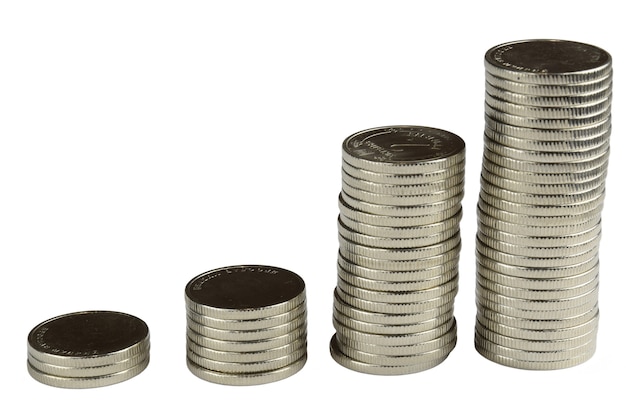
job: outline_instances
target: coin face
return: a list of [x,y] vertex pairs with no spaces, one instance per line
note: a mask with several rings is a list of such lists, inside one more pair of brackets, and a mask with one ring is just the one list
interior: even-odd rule
[[581,72],[604,66],[610,63],[611,57],[606,51],[594,46],[577,42],[547,39],[543,40],[518,41],[500,45],[488,50],[485,56],[486,61],[491,65],[513,71],[533,73],[560,74],[564,73]]
[[67,314],[53,318],[38,325],[28,334],[28,341],[30,348],[41,353],[64,357],[84,357],[105,356],[131,347],[148,338],[148,328],[145,322],[136,317],[123,313],[108,311],[86,311]]
[[305,285],[301,277],[294,273],[284,269],[270,266],[250,265],[241,265],[222,268],[209,271],[199,275],[188,283],[185,290],[186,296],[195,303],[221,309],[234,310],[241,310],[256,309],[276,305],[293,299],[303,293]]
[[369,129],[359,132],[347,138],[343,144],[344,152],[356,158],[367,160],[372,162],[395,163],[405,163],[435,160],[457,154],[463,151],[465,147],[464,141],[456,135],[439,129],[415,126],[392,126]]

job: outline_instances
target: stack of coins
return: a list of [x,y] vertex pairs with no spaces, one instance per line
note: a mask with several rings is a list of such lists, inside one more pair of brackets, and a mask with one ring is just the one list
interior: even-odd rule
[[32,329],[28,336],[28,352],[27,367],[30,374],[35,380],[48,385],[63,388],[93,388],[106,386],[127,380],[141,373],[149,364],[149,332],[146,323],[136,317],[123,313],[107,311],[86,311],[62,315],[43,322]]
[[307,335],[305,283],[300,276],[287,270],[270,266],[252,265],[241,265],[212,270],[199,275],[188,283],[185,290],[187,313],[187,364],[190,371],[203,380],[225,385],[255,385],[269,383],[287,378],[302,369],[307,359]]
[[347,138],[343,144],[342,190],[339,199],[340,212],[338,221],[339,249],[337,266],[338,274],[334,297],[333,321],[336,332],[330,342],[331,355],[340,365],[358,372],[381,375],[397,375],[419,372],[433,367],[444,361],[456,345],[457,333],[453,307],[458,288],[458,263],[461,245],[459,227],[462,214],[465,144],[457,135],[438,129],[416,126],[390,126],[361,131]]
[[477,265],[475,347],[480,354],[497,363],[515,368],[544,370],[571,367],[587,360],[595,353],[598,319],[599,241],[609,150],[612,75],[611,58],[606,51],[587,44],[556,40],[530,40],[503,44],[490,49],[485,56],[486,78],[484,152],[478,209],[478,226],[476,244]]

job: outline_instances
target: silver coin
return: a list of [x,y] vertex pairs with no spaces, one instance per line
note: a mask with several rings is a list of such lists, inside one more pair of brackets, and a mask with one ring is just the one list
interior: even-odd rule
[[424,173],[443,170],[454,165],[464,158],[465,144],[461,138],[452,133],[437,129],[419,126],[387,126],[360,131],[348,137],[343,143],[343,160],[353,166],[372,171],[390,174],[409,174]]
[[442,285],[423,290],[394,292],[388,291],[380,291],[365,289],[355,286],[339,278],[337,279],[337,287],[343,292],[353,297],[359,298],[365,301],[370,301],[378,303],[398,304],[413,303],[419,303],[438,298],[458,288],[458,280],[452,280]]
[[579,325],[565,328],[551,329],[530,329],[511,326],[492,320],[480,314],[477,314],[477,321],[487,329],[498,334],[514,338],[530,340],[558,340],[574,338],[588,333],[598,328],[599,315],[597,313],[591,320]]
[[484,112],[487,117],[499,122],[506,124],[525,128],[544,129],[561,129],[580,128],[596,124],[610,118],[611,112],[611,107],[609,106],[599,113],[591,114],[583,117],[571,118],[553,118],[549,119],[538,117],[530,117],[507,113],[492,107],[486,101],[484,104]]
[[499,77],[519,82],[547,85],[558,84],[556,85],[586,83],[603,77],[612,71],[612,59],[609,53],[602,49],[595,46],[583,43],[564,40],[544,39],[532,39],[504,43],[491,48],[485,53],[484,63],[487,71]]
[[285,313],[305,302],[305,284],[301,277],[290,271],[272,266],[254,265],[238,265],[211,270],[197,276],[188,283],[185,289],[185,300],[188,308],[202,315],[227,320],[238,320],[259,319]]
[[354,342],[382,346],[400,346],[417,345],[440,338],[449,332],[456,325],[454,318],[445,323],[437,327],[431,329],[413,333],[397,334],[376,334],[364,332],[348,327],[344,325],[333,317],[333,325],[340,340],[349,340]]
[[606,100],[612,91],[611,87],[584,94],[553,96],[533,95],[514,92],[494,86],[485,82],[485,92],[491,96],[503,101],[526,106],[541,107],[582,107],[600,102]]
[[245,386],[258,385],[276,382],[287,378],[294,375],[303,368],[307,361],[307,357],[305,354],[301,359],[289,365],[282,368],[266,372],[250,373],[236,374],[213,371],[202,367],[187,358],[187,365],[190,372],[199,378],[210,382],[224,385],[241,386]]
[[495,229],[514,234],[529,236],[560,236],[581,233],[592,229],[601,221],[601,213],[587,217],[579,216],[578,218],[574,217],[576,223],[567,224],[545,225],[530,225],[521,223],[517,223],[501,220],[491,216],[477,206],[477,214],[479,223]]
[[263,372],[271,372],[286,367],[296,362],[307,354],[305,347],[301,349],[281,357],[264,361],[254,362],[223,362],[203,357],[188,349],[187,354],[187,359],[202,368],[212,371],[233,374],[251,374]]
[[66,378],[92,378],[103,377],[125,371],[143,363],[149,359],[149,351],[146,350],[130,358],[114,363],[106,365],[84,367],[66,366],[53,365],[39,360],[28,354],[28,362],[31,367],[40,372],[48,375]]
[[421,257],[410,260],[389,260],[373,258],[344,251],[340,247],[340,255],[345,259],[357,265],[372,269],[382,269],[390,271],[411,271],[425,269],[437,266],[452,261],[458,261],[460,256],[461,244],[447,252],[442,254],[430,257]]
[[576,182],[582,182],[600,179],[606,179],[608,167],[608,160],[598,167],[587,171],[551,174],[547,173],[538,173],[511,169],[503,167],[492,162],[484,157],[482,166],[483,172],[487,171],[494,175],[511,180],[536,184],[566,184]]
[[476,239],[476,250],[482,255],[495,261],[515,266],[547,268],[564,267],[573,265],[577,265],[588,260],[597,258],[599,253],[599,247],[597,246],[582,254],[558,257],[533,257],[518,255],[513,255],[495,250],[483,244],[480,239]]
[[444,180],[464,174],[465,161],[464,157],[459,159],[455,165],[436,171],[430,171],[421,173],[399,174],[395,174],[383,173],[360,168],[353,166],[344,160],[342,163],[342,171],[355,178],[362,180],[381,184],[398,185],[407,185],[428,184]]
[[604,186],[590,191],[573,194],[547,195],[523,193],[508,190],[488,182],[482,175],[480,181],[482,191],[488,194],[514,203],[535,205],[540,206],[560,206],[584,204],[592,201],[604,194]]
[[386,355],[378,355],[362,352],[358,350],[350,348],[349,346],[341,345],[336,336],[335,341],[343,354],[348,357],[356,361],[372,365],[396,367],[401,366],[418,366],[424,363],[430,363],[434,361],[439,360],[443,357],[447,357],[450,352],[455,348],[456,340],[443,347],[435,350],[414,355],[404,355],[400,356]]
[[462,209],[462,205],[458,203],[444,210],[428,214],[416,216],[398,216],[378,215],[365,212],[356,209],[350,206],[344,201],[341,195],[339,197],[339,206],[340,214],[344,217],[360,223],[376,226],[391,227],[414,227],[438,223],[452,217]]
[[495,363],[505,366],[513,368],[529,370],[541,370],[543,371],[564,369],[577,366],[589,360],[595,354],[595,346],[591,347],[583,354],[569,359],[549,361],[534,361],[513,359],[509,357],[491,352],[485,349],[477,343],[475,344],[477,352],[487,359]]
[[287,323],[272,327],[252,330],[228,330],[212,328],[196,322],[187,315],[187,327],[194,332],[207,337],[224,341],[257,341],[275,338],[289,333],[306,325],[306,313],[304,313]]
[[413,195],[404,195],[382,194],[363,190],[352,187],[344,182],[342,185],[342,193],[350,196],[355,199],[372,204],[398,206],[417,206],[443,202],[463,193],[463,184],[453,186],[448,189],[440,190],[429,194]]
[[452,228],[440,233],[423,237],[415,238],[395,238],[391,237],[387,238],[368,235],[353,230],[346,226],[339,217],[337,224],[339,235],[345,239],[353,242],[357,244],[370,247],[392,249],[406,249],[436,245],[444,242],[456,235],[460,231],[456,228]]
[[453,309],[439,315],[432,319],[421,322],[402,324],[385,324],[373,323],[356,319],[348,315],[336,308],[333,308],[333,318],[341,325],[346,328],[350,328],[363,333],[383,335],[398,335],[422,332],[431,330],[439,327],[450,321],[453,317]]
[[[524,214],[512,212],[495,207],[487,203],[480,194],[477,206],[481,214],[484,213],[490,218],[497,219],[505,222],[522,226],[530,226],[531,232],[533,227],[550,226],[559,227],[586,223],[595,219],[598,223],[601,219],[602,205],[596,207],[584,213],[556,215],[538,215]],[[520,232],[523,228],[515,232]]]
[[581,232],[573,233],[567,235],[545,236],[529,236],[521,235],[516,233],[506,232],[479,222],[478,229],[480,233],[495,239],[508,243],[520,246],[542,247],[546,248],[568,246],[574,246],[585,243],[594,238],[600,235],[602,226],[600,221],[589,229]]
[[397,356],[416,355],[443,348],[449,344],[454,343],[457,339],[457,329],[456,322],[453,318],[453,324],[450,330],[441,337],[420,343],[408,345],[382,345],[378,344],[364,343],[354,339],[345,338],[339,333],[334,334],[340,346],[346,346],[364,353],[389,356]]
[[523,117],[546,119],[585,119],[611,110],[612,96],[611,94],[603,101],[580,107],[544,107],[523,105],[507,102],[499,99],[486,93],[484,103],[495,110],[507,114]]
[[557,205],[541,205],[525,203],[519,203],[507,201],[490,194],[482,189],[479,194],[480,199],[496,209],[502,210],[508,212],[527,215],[542,216],[583,215],[591,211],[598,209],[598,207],[603,207],[605,196],[604,192],[600,193],[595,197],[586,201],[575,201],[567,204]]
[[565,339],[545,340],[531,340],[505,336],[491,331],[483,326],[480,322],[476,322],[476,332],[483,338],[499,346],[515,349],[533,352],[552,352],[578,348],[596,340],[597,334],[597,326],[587,333],[579,336]]
[[476,288],[476,295],[478,299],[497,303],[505,307],[509,307],[522,310],[531,311],[549,311],[575,309],[584,306],[594,306],[598,301],[598,285],[585,293],[573,297],[553,299],[528,299],[511,297],[498,293],[480,285],[478,282]]
[[279,347],[265,350],[248,352],[238,352],[224,351],[212,349],[199,345],[187,337],[187,349],[202,357],[222,362],[247,363],[268,361],[282,357],[307,348],[307,342],[306,338],[301,338]]
[[359,309],[373,312],[391,314],[415,314],[444,306],[453,301],[458,291],[457,288],[439,297],[433,298],[426,301],[411,303],[389,303],[368,301],[360,298],[349,295],[337,287],[335,291],[338,297],[345,303]]
[[544,163],[580,163],[595,160],[600,156],[609,152],[610,146],[609,141],[603,141],[602,145],[592,149],[583,151],[554,152],[534,151],[514,148],[502,145],[491,139],[486,132],[484,136],[484,143],[485,147],[498,154],[503,156],[522,161]]
[[450,229],[458,229],[463,215],[462,209],[454,215],[454,216],[437,223],[412,227],[396,227],[374,226],[352,220],[340,214],[340,220],[346,227],[359,233],[375,237],[390,238],[415,239],[423,238],[434,235],[444,233],[449,233]]
[[256,352],[278,348],[286,345],[298,340],[306,339],[307,335],[307,331],[306,326],[301,326],[293,331],[270,339],[247,341],[229,341],[207,337],[195,332],[191,329],[187,328],[187,337],[198,345],[211,349],[223,351],[236,352]]
[[356,265],[344,258],[339,254],[337,264],[343,269],[348,272],[361,277],[377,280],[397,281],[398,282],[428,280],[458,270],[458,260],[453,260],[433,267],[410,271],[394,271],[374,269]]
[[506,315],[481,306],[477,307],[477,317],[485,318],[503,325],[518,329],[533,330],[541,332],[546,332],[562,330],[566,330],[570,328],[575,328],[589,322],[600,312],[597,305],[593,308],[578,315],[561,319],[541,319],[523,318]]
[[357,320],[370,323],[384,325],[409,325],[417,323],[422,323],[429,322],[445,315],[449,312],[453,311],[454,304],[453,300],[441,306],[433,308],[429,310],[425,310],[414,313],[383,313],[373,312],[349,305],[340,298],[335,287],[334,296],[334,308],[343,314]]
[[368,181],[354,177],[342,169],[342,182],[354,189],[361,190],[366,192],[385,195],[404,196],[409,196],[428,195],[447,190],[453,187],[463,186],[464,181],[464,173],[460,173],[451,177],[447,178],[443,180],[426,183],[410,184],[391,184]]
[[557,258],[580,255],[598,246],[601,238],[600,234],[586,242],[580,244],[568,246],[546,247],[531,247],[512,244],[486,236],[480,229],[477,233],[477,238],[487,246],[501,252],[519,256],[534,257]]
[[609,156],[609,152],[600,155],[594,159],[588,161],[566,162],[542,162],[526,161],[504,156],[494,152],[487,147],[483,147],[483,158],[503,167],[520,171],[525,172],[543,174],[567,174],[572,172],[576,172],[580,173],[597,169],[607,163]]
[[596,341],[594,340],[581,345],[566,349],[551,351],[531,351],[506,347],[497,344],[488,340],[479,333],[475,331],[475,344],[481,351],[504,357],[513,360],[533,363],[534,364],[559,362],[577,358],[590,352],[596,351]]
[[552,96],[573,96],[590,94],[612,88],[613,79],[612,75],[614,71],[610,70],[602,77],[595,78],[591,81],[587,82],[572,84],[567,83],[563,84],[542,84],[519,82],[496,76],[485,70],[485,77],[486,83],[498,88],[516,93],[522,94],[551,97]]
[[361,277],[345,270],[338,265],[337,269],[339,278],[351,285],[366,289],[377,291],[388,291],[392,292],[417,291],[425,290],[445,284],[454,280],[459,280],[455,270],[426,279],[417,281],[404,281],[380,280]]
[[[490,140],[500,145],[513,148],[516,150],[542,152],[552,153],[587,152],[593,151],[606,144],[610,139],[610,130],[606,133],[593,136],[589,138],[575,139],[565,139],[551,140],[522,138],[505,134],[486,127],[484,133]],[[526,129],[529,131],[539,131],[539,129]],[[485,120],[491,120],[487,116]],[[571,128],[566,131],[572,131]]]
[[532,290],[560,290],[578,287],[579,286],[598,279],[599,269],[599,263],[597,263],[585,271],[580,273],[558,277],[547,278],[527,277],[520,277],[497,272],[477,263],[476,269],[478,275],[493,282],[510,287],[521,288]]
[[132,358],[149,350],[150,343],[148,327],[144,321],[134,316],[125,313],[110,311],[83,311],[58,316],[45,321],[34,327],[28,335],[28,354],[40,362],[55,366],[85,368],[112,365]]
[[586,313],[596,308],[597,303],[594,305],[592,300],[588,303],[575,307],[563,309],[544,310],[534,309],[526,309],[513,307],[501,304],[501,300],[494,301],[484,298],[477,294],[476,299],[477,306],[491,310],[504,315],[525,319],[540,320],[561,320],[574,318]]
[[60,388],[81,389],[95,388],[107,386],[123,382],[128,380],[138,375],[145,370],[149,363],[149,358],[146,358],[144,361],[130,368],[115,373],[103,375],[95,377],[66,377],[49,374],[40,371],[32,366],[30,362],[27,363],[27,368],[30,375],[36,380],[44,384]]
[[[344,253],[348,252],[356,255],[383,260],[408,261],[420,258],[427,258],[442,255],[448,252],[461,244],[461,238],[460,231],[447,240],[441,243],[433,245],[421,247],[393,249],[370,247],[353,242],[340,235],[338,236],[340,250]],[[350,257],[343,255],[348,259]]]
[[252,331],[270,328],[286,324],[306,313],[306,303],[304,302],[293,309],[287,312],[273,316],[270,316],[258,319],[240,320],[232,320],[218,319],[200,314],[187,308],[187,316],[195,322],[201,325],[217,329],[235,331]]
[[545,300],[549,301],[554,300],[571,299],[584,296],[597,288],[599,283],[597,275],[589,281],[573,287],[560,288],[556,289],[538,289],[521,288],[509,286],[487,279],[478,273],[476,279],[479,290],[484,288],[497,294],[515,299],[521,299],[541,301]]
[[330,350],[331,356],[337,363],[346,368],[355,371],[368,374],[379,375],[405,375],[424,371],[432,368],[443,362],[448,357],[442,354],[442,355],[439,359],[429,362],[421,363],[417,365],[401,366],[396,366],[376,365],[355,360],[345,355],[341,350],[335,336],[332,337],[330,344]]
[[460,193],[448,199],[438,202],[426,204],[410,206],[389,205],[372,203],[357,199],[342,191],[341,196],[346,203],[357,210],[371,214],[396,217],[417,217],[437,213],[451,208],[460,204],[463,198],[463,193]]

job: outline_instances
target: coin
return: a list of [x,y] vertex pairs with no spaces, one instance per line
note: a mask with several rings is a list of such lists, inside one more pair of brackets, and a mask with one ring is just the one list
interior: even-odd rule
[[187,308],[187,365],[190,372],[199,378],[211,382],[227,385],[253,385],[274,382],[293,375],[304,366],[307,356],[307,318],[305,284],[300,276],[283,268],[261,265],[239,265],[210,270],[193,278],[185,287],[185,300]]
[[144,321],[134,316],[125,313],[98,310],[77,312],[61,315],[45,321],[34,327],[28,335],[28,370],[32,377],[40,382],[57,387],[72,388],[88,388],[104,386],[124,381],[140,373],[148,365],[150,344],[148,327]]

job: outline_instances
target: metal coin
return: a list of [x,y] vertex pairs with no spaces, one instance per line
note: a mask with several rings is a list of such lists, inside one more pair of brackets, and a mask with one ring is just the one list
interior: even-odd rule
[[610,54],[604,50],[595,46],[574,41],[546,39],[532,39],[505,43],[491,48],[485,54],[485,65],[488,72],[499,77],[515,81],[542,85],[587,83],[603,77],[610,73],[612,61]]
[[523,117],[545,119],[549,120],[558,119],[585,119],[610,111],[612,103],[612,96],[610,95],[603,101],[581,107],[545,107],[521,105],[500,100],[488,94],[485,94],[484,104],[495,110],[506,114]]
[[585,353],[575,357],[563,360],[545,361],[534,361],[513,359],[508,357],[491,352],[485,349],[477,343],[475,343],[476,349],[482,356],[491,361],[507,367],[529,370],[541,370],[543,371],[564,369],[577,366],[589,360],[593,355],[595,351],[595,346],[591,347]]
[[598,275],[589,281],[577,286],[557,289],[541,290],[514,287],[501,284],[483,277],[478,272],[477,277],[477,283],[481,288],[485,288],[489,290],[507,297],[527,299],[538,300],[564,299],[574,297],[582,296],[598,286]]
[[391,227],[414,227],[438,223],[452,217],[462,209],[461,203],[459,203],[441,211],[419,216],[398,216],[378,215],[365,212],[356,209],[350,206],[344,201],[340,194],[339,203],[340,215],[344,217],[360,223],[376,226]]
[[429,195],[456,187],[461,186],[464,182],[464,173],[458,174],[443,180],[420,184],[391,184],[368,181],[354,177],[342,169],[342,181],[348,186],[354,189],[376,194],[400,196],[408,196]]
[[352,177],[362,180],[381,184],[398,185],[407,185],[428,184],[436,182],[443,181],[464,173],[464,157],[457,161],[455,165],[436,171],[431,171],[418,173],[396,174],[383,173],[360,168],[353,166],[344,160],[342,164],[342,170]]
[[[461,236],[459,231],[449,239],[441,243],[428,246],[411,248],[389,249],[372,247],[361,245],[346,239],[339,234],[339,247],[342,252],[382,260],[407,261],[422,258],[427,258],[442,255],[452,250],[461,244]],[[345,255],[344,256],[349,259],[349,256]]]
[[429,331],[439,327],[450,321],[453,317],[453,310],[443,313],[432,319],[421,322],[402,324],[385,324],[373,323],[356,319],[348,315],[336,308],[333,309],[333,317],[342,327],[353,329],[360,332],[365,333],[383,335],[399,335]]
[[193,321],[201,325],[217,329],[235,331],[252,331],[266,329],[286,324],[306,313],[306,303],[304,302],[288,312],[272,316],[264,317],[259,319],[239,320],[232,320],[218,319],[200,314],[190,309],[187,309],[187,316]]
[[397,292],[385,291],[380,291],[365,289],[355,286],[339,278],[337,279],[337,287],[343,292],[353,297],[359,298],[365,301],[370,301],[378,303],[400,304],[409,303],[419,303],[440,297],[458,288],[458,280],[453,280],[441,285],[427,289],[415,291],[401,291]]
[[203,357],[188,349],[187,354],[188,360],[205,369],[218,372],[233,374],[245,374],[274,371],[290,365],[306,355],[306,347],[278,358],[263,361],[253,362],[223,362]]
[[417,323],[422,323],[429,322],[447,314],[449,312],[453,311],[454,304],[453,300],[446,304],[429,310],[425,310],[414,313],[382,313],[374,312],[351,306],[342,300],[335,289],[334,294],[334,308],[343,314],[357,320],[370,323],[384,325],[409,325]]
[[257,265],[240,265],[211,270],[197,276],[188,283],[185,289],[187,307],[203,315],[226,320],[238,320],[257,319],[282,314],[291,310],[305,301],[305,284],[301,277],[290,271],[277,267]]
[[382,194],[355,188],[344,182],[342,185],[342,192],[354,198],[366,203],[382,205],[401,206],[416,206],[442,202],[450,199],[458,195],[463,193],[463,184],[459,184],[446,189],[440,190],[427,194],[410,195]]
[[417,126],[387,126],[360,131],[348,137],[343,143],[343,160],[353,166],[382,173],[403,174],[412,174],[438,171],[448,168],[464,158],[465,144],[461,138],[449,132],[433,128]]
[[444,306],[453,301],[459,289],[454,289],[439,297],[433,298],[426,301],[410,303],[393,303],[375,302],[361,299],[350,295],[346,293],[339,288],[336,288],[337,295],[343,302],[356,308],[373,312],[391,314],[411,314],[423,312]]
[[244,386],[258,385],[276,382],[287,378],[294,375],[303,368],[307,361],[307,357],[305,354],[301,359],[289,365],[282,368],[266,372],[250,373],[236,374],[213,371],[202,367],[187,358],[187,365],[190,372],[199,378],[207,381],[223,385]]
[[503,274],[485,267],[478,262],[476,269],[479,276],[495,283],[511,287],[532,290],[561,290],[575,288],[598,279],[599,269],[599,263],[597,263],[582,273],[550,278],[519,277],[508,274]]
[[230,341],[207,337],[196,332],[191,329],[187,328],[187,337],[198,345],[211,349],[223,351],[236,352],[255,352],[273,349],[281,347],[301,339],[306,339],[307,335],[306,324],[288,333],[270,339],[246,341]]
[[350,206],[360,211],[372,214],[379,215],[397,217],[417,217],[441,212],[456,206],[461,203],[464,193],[460,193],[445,200],[437,202],[425,204],[409,206],[390,205],[372,203],[355,198],[342,191],[341,196],[344,201]]
[[516,93],[523,94],[549,97],[556,96],[573,96],[590,94],[612,88],[612,75],[613,71],[609,70],[603,77],[595,78],[591,81],[582,83],[572,84],[567,83],[563,84],[542,84],[519,82],[496,76],[485,70],[485,77],[486,83],[498,88]]
[[257,341],[275,338],[291,332],[301,327],[306,326],[306,313],[304,313],[287,323],[268,328],[249,330],[228,330],[212,328],[196,322],[187,315],[187,327],[194,332],[207,337],[224,341]]
[[599,312],[597,304],[595,307],[576,316],[559,319],[544,319],[522,318],[503,314],[481,306],[477,307],[477,317],[484,318],[501,325],[519,329],[524,329],[530,331],[547,332],[548,334],[552,331],[565,330],[581,326],[593,319]]
[[419,257],[412,260],[389,260],[373,258],[344,251],[340,249],[340,256],[357,265],[373,269],[382,269],[390,271],[411,271],[425,269],[437,266],[452,261],[459,261],[461,246],[460,244],[443,254],[430,257]]
[[413,239],[417,239],[443,233],[449,233],[450,229],[458,228],[463,215],[462,209],[454,215],[454,216],[437,223],[412,227],[396,227],[374,226],[352,220],[340,214],[340,220],[346,227],[359,233],[375,237],[390,238]]
[[597,103],[606,100],[612,91],[611,87],[584,94],[553,96],[533,95],[514,92],[494,86],[485,82],[485,90],[487,94],[500,100],[525,106],[548,107],[581,107]]
[[446,359],[447,355],[442,354],[440,358],[434,361],[421,363],[417,365],[401,366],[396,366],[376,365],[355,360],[345,355],[341,350],[335,336],[333,336],[330,343],[330,352],[332,357],[337,363],[346,368],[355,371],[368,374],[379,375],[405,375],[424,371],[432,368],[440,364]]
[[477,313],[477,321],[487,329],[501,335],[519,339],[534,340],[558,340],[569,339],[584,335],[594,330],[597,330],[599,318],[597,313],[591,320],[579,325],[565,328],[551,329],[530,329],[511,326],[492,320]]
[[523,116],[507,113],[490,106],[486,101],[484,105],[485,116],[498,122],[506,124],[525,128],[544,129],[562,129],[581,128],[599,123],[609,118],[611,114],[611,107],[606,105],[606,109],[600,108],[601,112],[574,118],[547,118],[527,116]]
[[45,321],[34,327],[28,335],[28,352],[32,357],[41,362],[62,367],[93,367],[110,365],[130,359],[149,350],[149,332],[148,327],[144,321],[134,316],[124,313],[109,311],[85,311],[61,315]]
[[456,322],[453,318],[453,324],[450,330],[445,334],[438,338],[415,344],[405,345],[385,345],[366,343],[353,339],[343,337],[341,333],[337,333],[335,337],[340,346],[346,346],[364,353],[368,353],[377,355],[396,356],[417,355],[442,348],[457,340],[457,331]]
[[279,347],[265,350],[248,352],[236,352],[211,349],[197,344],[188,338],[187,341],[187,349],[192,351],[198,356],[221,362],[242,363],[247,363],[268,361],[289,355],[300,350],[306,349],[307,345],[307,341],[304,337]]

